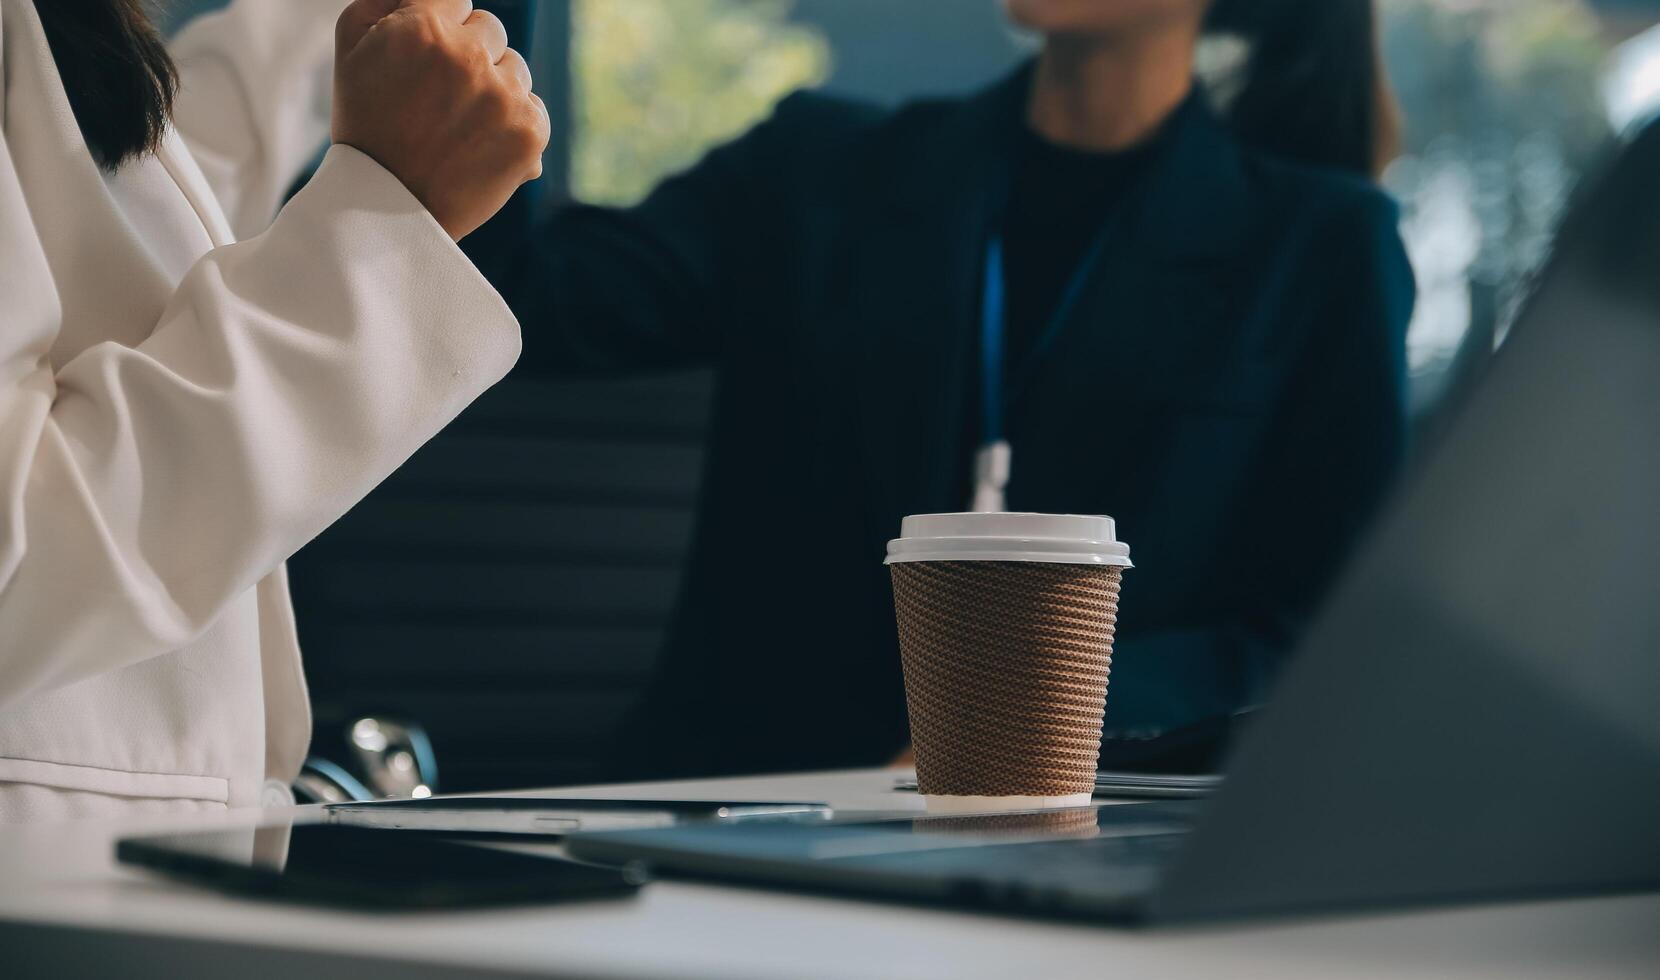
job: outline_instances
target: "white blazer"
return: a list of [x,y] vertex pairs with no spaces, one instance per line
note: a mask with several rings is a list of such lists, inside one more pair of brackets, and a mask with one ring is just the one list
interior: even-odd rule
[[108,176],[96,166],[80,135],[31,0],[0,0],[0,531],[0,820],[48,819],[147,809],[200,809],[281,801],[306,752],[310,721],[283,564],[509,369],[519,353],[518,325],[498,296],[403,185],[365,155],[333,147],[313,180],[271,221],[282,192],[325,137],[333,21],[346,0],[245,0],[188,28],[176,47],[183,85],[172,132],[158,153]]

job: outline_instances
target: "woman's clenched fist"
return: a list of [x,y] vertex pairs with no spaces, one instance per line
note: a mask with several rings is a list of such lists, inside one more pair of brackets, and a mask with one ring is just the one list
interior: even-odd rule
[[541,174],[541,155],[550,135],[547,109],[531,91],[531,75],[523,58],[508,46],[505,29],[493,14],[473,10],[470,0],[355,0],[342,14],[337,24],[333,140],[365,152],[398,178],[419,199],[453,238],[459,240],[492,216],[521,184]]

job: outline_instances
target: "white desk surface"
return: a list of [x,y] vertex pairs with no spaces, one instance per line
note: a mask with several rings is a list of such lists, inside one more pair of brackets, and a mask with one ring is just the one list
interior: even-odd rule
[[[244,818],[234,815],[0,829],[0,977],[95,975],[111,959],[126,976],[274,976],[302,972],[308,977],[381,975],[426,976],[957,978],[988,977],[1204,978],[1541,977],[1660,977],[1660,894],[1497,905],[1200,929],[1140,932],[674,882],[654,882],[635,900],[459,914],[373,915],[269,905],[193,890],[113,865],[110,842],[124,833],[185,825],[227,825]],[[865,771],[562,790],[530,795],[754,800],[813,799],[852,809],[920,808],[915,796],[891,792],[894,771]]]

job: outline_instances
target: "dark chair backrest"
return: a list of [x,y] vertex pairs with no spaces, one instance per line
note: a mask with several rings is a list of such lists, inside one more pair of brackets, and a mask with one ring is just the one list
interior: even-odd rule
[[345,517],[295,556],[289,567],[316,719],[315,753],[340,755],[343,725],[365,711],[404,716],[424,725],[433,738],[442,791],[569,783],[602,778],[601,750],[644,687],[679,586],[681,566],[689,541],[713,379],[702,373],[626,381],[541,383],[509,379],[481,399]]

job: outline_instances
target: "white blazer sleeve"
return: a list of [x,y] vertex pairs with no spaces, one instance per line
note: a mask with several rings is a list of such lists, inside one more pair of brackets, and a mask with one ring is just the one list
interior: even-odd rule
[[[503,302],[402,184],[361,152],[335,146],[317,175],[263,234],[210,252],[189,271],[152,335],[135,348],[107,342],[88,348],[55,373],[45,357],[58,323],[25,307],[0,306],[0,709],[22,697],[185,646],[214,622],[220,611],[343,513],[508,369],[519,353],[518,326]],[[0,199],[0,230],[8,240],[30,228],[27,213]]]
[[266,227],[303,167],[324,147],[330,126],[334,24],[349,0],[237,0],[227,8],[192,20],[169,46],[180,71],[180,87],[174,110],[174,123],[213,188],[237,238],[250,237]]

